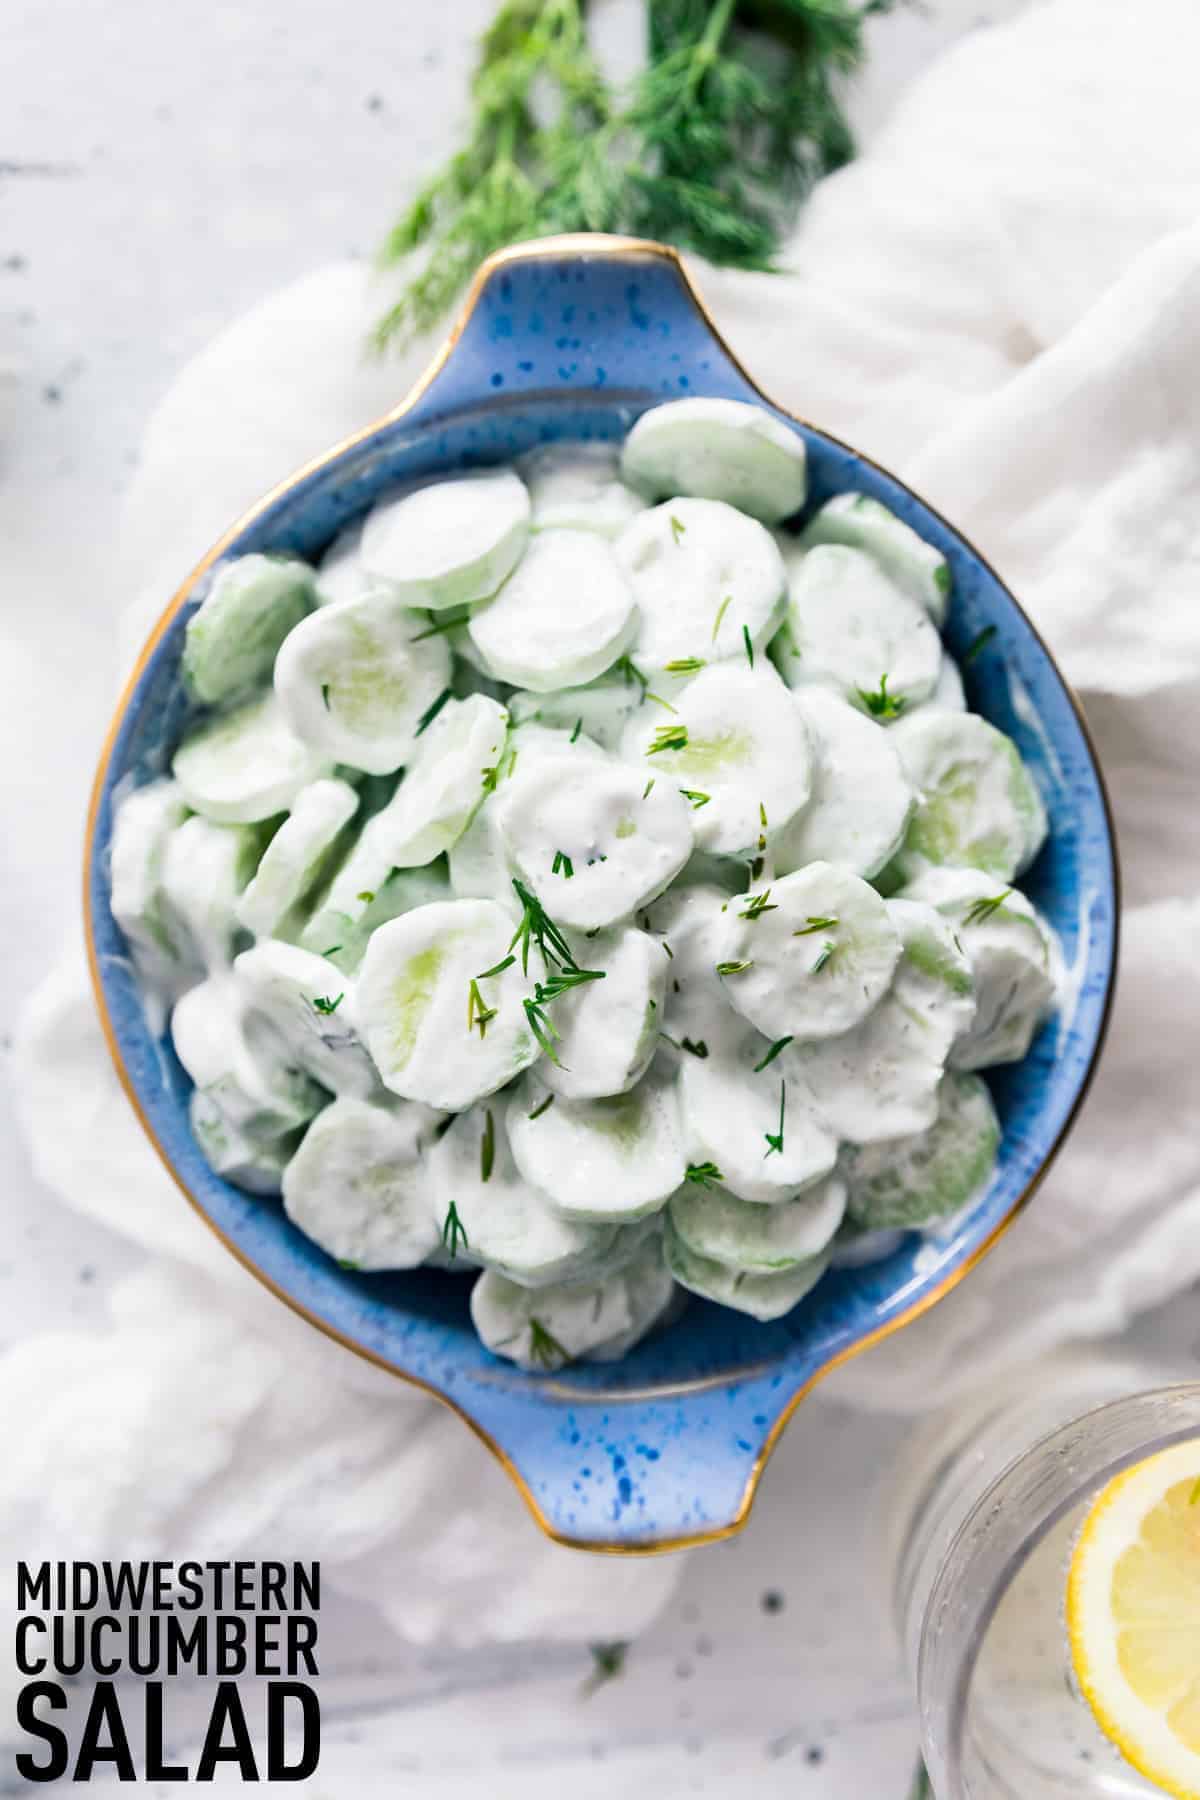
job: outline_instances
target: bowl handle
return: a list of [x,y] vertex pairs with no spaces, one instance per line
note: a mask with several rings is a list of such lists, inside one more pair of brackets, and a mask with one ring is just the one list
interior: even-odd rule
[[536,239],[496,253],[480,266],[445,344],[390,419],[425,425],[463,407],[547,390],[602,391],[644,407],[648,399],[678,398],[693,393],[751,399],[763,398],[721,337],[675,249],[649,240],[588,233]]

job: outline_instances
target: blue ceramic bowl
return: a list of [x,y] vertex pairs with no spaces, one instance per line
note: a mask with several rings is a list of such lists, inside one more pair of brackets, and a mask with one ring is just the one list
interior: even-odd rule
[[[147,1132],[186,1196],[236,1256],[279,1296],[327,1334],[453,1406],[503,1462],[543,1529],[560,1540],[596,1549],[644,1551],[713,1540],[743,1524],[769,1452],[793,1409],[823,1371],[913,1319],[970,1271],[1031,1194],[1071,1125],[1100,1046],[1114,971],[1118,877],[1107,800],[1081,715],[1042,641],[1000,579],[954,529],[886,471],[840,442],[770,405],[722,342],[674,252],[653,243],[585,236],[519,246],[482,266],[452,337],[410,396],[386,418],[302,471],[244,516],[182,585],[145,648],[122,699],[99,765],[87,840],[87,925],[97,1000],[119,1073]],[[334,534],[398,481],[508,459],[538,444],[559,439],[618,440],[646,406],[685,394],[727,396],[763,404],[807,440],[813,505],[835,490],[855,489],[881,499],[949,557],[955,584],[947,640],[958,654],[988,625],[995,633],[965,671],[971,704],[1016,739],[1045,796],[1051,837],[1023,885],[1059,932],[1072,975],[1070,1012],[1045,1026],[1026,1061],[990,1077],[1005,1133],[989,1191],[940,1238],[904,1237],[886,1258],[863,1267],[834,1269],[790,1315],[768,1326],[694,1299],[681,1318],[614,1367],[580,1366],[543,1379],[520,1373],[482,1349],[469,1323],[466,1280],[430,1271],[378,1276],[345,1272],[290,1224],[278,1204],[249,1198],[209,1171],[186,1124],[189,1083],[166,1040],[152,1036],[110,909],[107,859],[115,784],[161,769],[182,717],[177,668],[195,584],[218,555],[276,549],[315,559]]]

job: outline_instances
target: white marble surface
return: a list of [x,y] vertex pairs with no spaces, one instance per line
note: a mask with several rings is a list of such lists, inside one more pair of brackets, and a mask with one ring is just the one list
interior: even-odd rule
[[[369,251],[414,179],[454,141],[472,39],[494,0],[405,8],[390,0],[253,0],[111,0],[8,0],[0,177],[0,604],[12,649],[0,669],[0,830],[7,880],[0,882],[0,981],[9,1017],[76,920],[80,828],[94,756],[113,692],[112,609],[104,574],[117,508],[149,409],[186,356],[262,293],[335,256]],[[350,1606],[329,1605],[322,1631],[326,1747],[313,1796],[382,1791],[452,1796],[481,1788],[534,1800],[569,1787],[579,1800],[612,1792],[721,1793],[750,1780],[761,1795],[904,1799],[915,1741],[907,1700],[869,1574],[874,1496],[901,1431],[818,1398],[801,1409],[771,1467],[744,1536],[692,1559],[673,1609],[632,1652],[624,1678],[582,1698],[586,1655],[545,1649],[456,1657],[406,1650]],[[96,1290],[134,1255],[39,1192],[9,1119],[0,1082],[0,1122],[9,1151],[0,1257],[0,1345],[32,1328],[94,1319]],[[1017,10],[1014,0],[930,0],[873,26],[875,57],[854,103],[863,132],[874,130],[903,82],[954,35]],[[1184,1363],[1194,1335],[1191,1303],[1181,1302],[1139,1335],[1160,1337]],[[614,15],[626,1],[599,0]]]

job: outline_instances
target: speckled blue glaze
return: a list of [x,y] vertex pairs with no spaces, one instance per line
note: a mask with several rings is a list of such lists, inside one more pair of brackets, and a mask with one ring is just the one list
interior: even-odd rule
[[[909,1314],[965,1266],[1018,1205],[1068,1125],[1100,1043],[1115,958],[1117,875],[1101,779],[1070,698],[1039,640],[995,575],[951,528],[896,480],[822,432],[798,425],[809,445],[812,503],[848,487],[878,497],[947,554],[955,579],[947,642],[957,654],[988,624],[997,633],[965,671],[970,704],[1015,737],[1047,800],[1051,838],[1023,885],[1057,929],[1075,984],[1073,1015],[1046,1025],[1027,1060],[990,1078],[1005,1130],[994,1181],[967,1216],[933,1240],[910,1234],[881,1262],[832,1271],[788,1317],[766,1326],[700,1301],[616,1367],[580,1366],[549,1380],[526,1376],[483,1350],[469,1325],[466,1280],[430,1271],[376,1277],[344,1272],[288,1222],[278,1204],[248,1198],[209,1171],[186,1126],[188,1082],[167,1041],[152,1036],[109,905],[107,871],[113,785],[160,769],[180,723],[177,663],[190,602],[179,608],[127,698],[99,782],[88,874],[94,948],[112,1033],[153,1135],[194,1202],[249,1263],[299,1307],[355,1347],[429,1386],[468,1415],[503,1454],[550,1532],[587,1545],[634,1548],[713,1535],[745,1516],[755,1466],[778,1418],[817,1372],[868,1336]],[[673,258],[598,240],[518,257],[490,270],[452,353],[413,406],[290,486],[244,524],[229,551],[288,550],[310,557],[393,483],[440,470],[505,460],[539,442],[568,438],[618,439],[641,410],[663,398],[695,393],[762,400],[710,331]]]

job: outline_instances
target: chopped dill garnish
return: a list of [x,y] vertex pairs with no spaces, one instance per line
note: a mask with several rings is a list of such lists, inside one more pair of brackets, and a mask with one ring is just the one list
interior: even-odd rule
[[330,702],[329,698],[330,690],[330,684],[322,684],[320,688],[323,705],[326,710],[330,710]]
[[964,916],[963,924],[967,926],[983,923],[995,913],[1010,898],[1011,890],[1007,889],[996,895],[979,899],[971,905]]
[[839,921],[837,916],[831,915],[825,916],[809,915],[804,926],[793,931],[792,936],[797,937],[802,937],[836,927]]
[[989,624],[980,630],[971,641],[964,652],[961,659],[962,664],[968,664],[974,661],[986,646],[997,634],[998,629],[995,624]]
[[685,1037],[680,1040],[679,1047],[701,1060],[707,1059],[709,1052],[706,1042],[702,1040],[695,1040]]
[[753,1073],[762,1072],[782,1051],[793,1040],[790,1034],[775,1041],[769,1048],[760,1062],[754,1066]]
[[786,1081],[781,1081],[780,1111],[778,1133],[764,1133],[768,1148],[764,1154],[764,1158],[775,1152],[782,1153],[784,1142],[784,1123],[786,1096]]
[[338,1266],[343,1269],[349,1271],[355,1271],[360,1269],[361,1265],[357,1260],[346,1258],[338,1258]]
[[711,640],[714,644],[717,639],[724,616],[732,601],[733,595],[726,595],[721,602],[715,617]]
[[516,959],[513,955],[509,954],[486,971],[480,972],[476,979],[481,980],[490,979],[498,976],[514,964]]
[[669,517],[669,523],[674,541],[677,546],[685,534],[686,528],[682,521],[672,513]]
[[495,1131],[493,1114],[490,1108],[485,1113],[485,1122],[481,1138],[480,1155],[480,1167],[481,1181],[485,1183],[490,1180],[494,1168],[495,1152]]
[[668,958],[669,959],[673,960],[674,954],[667,940],[663,938],[662,942],[662,946]]
[[341,951],[343,947],[341,944],[329,947],[322,952],[324,956],[329,957]]
[[712,1160],[696,1164],[688,1163],[684,1180],[709,1188],[724,1179],[722,1172]]
[[577,719],[569,740],[571,744],[575,743],[581,734],[583,721],[580,715]]
[[537,1119],[545,1113],[554,1102],[555,1094],[552,1092],[547,1094],[546,1098],[537,1105],[527,1116],[531,1122]]
[[907,706],[907,699],[902,696],[893,696],[887,689],[888,676],[885,672],[881,677],[878,689],[874,690],[857,689],[858,696],[866,710],[872,717],[883,720],[891,720],[899,717]]
[[487,1006],[484,1000],[476,977],[469,980],[469,989],[467,1015],[467,1027],[468,1033],[477,1026],[481,1040],[485,1038],[487,1025],[497,1014],[497,1008]]
[[466,623],[470,617],[470,608],[461,608],[439,616],[426,608],[431,623],[427,628],[410,639],[410,643],[416,643],[433,636],[446,633]]
[[546,1010],[547,1005],[562,994],[586,983],[606,978],[605,971],[582,970],[573,966],[562,971],[549,974],[544,982],[535,982],[534,993],[523,1000],[523,1007],[531,1030],[540,1048],[558,1068],[563,1067],[554,1045],[562,1037]]
[[771,891],[769,887],[760,894],[746,897],[750,904],[738,915],[743,919],[754,921],[760,918],[765,912],[778,909],[776,903],[771,903],[769,897]]
[[688,674],[695,673],[703,669],[706,665],[705,659],[689,656],[667,662],[664,666],[664,671],[673,674]]
[[647,782],[642,795],[643,800],[648,798],[655,785],[655,778],[651,777]]
[[551,874],[562,874],[565,880],[573,878],[574,872],[572,858],[561,850],[555,850]]
[[376,895],[374,891],[370,890],[362,890],[355,895],[357,900],[366,904],[370,904],[374,902]]
[[814,975],[820,973],[828,963],[834,954],[835,946],[831,940],[826,940],[811,967],[809,973]]
[[711,796],[701,791],[684,788],[679,788],[680,794],[691,803],[693,809],[699,809],[710,802]]
[[636,681],[640,686],[644,695],[648,685],[648,679],[627,654],[621,656],[613,666],[613,672],[621,674],[626,686]]
[[422,714],[415,729],[414,736],[420,736],[434,720],[446,704],[453,697],[451,688],[445,688]]
[[530,1359],[545,1368],[551,1368],[571,1361],[569,1354],[535,1316],[529,1319],[530,1343]]
[[576,966],[574,955],[560,930],[549,917],[536,897],[518,878],[514,877],[511,883],[523,909],[522,918],[508,947],[511,950],[520,945],[522,973],[528,974],[528,961],[531,944],[535,945],[546,963],[556,963],[563,968],[572,968]]
[[312,1002],[313,1009],[320,1015],[327,1016],[334,1014],[344,998],[344,993],[339,992],[335,997],[324,996],[314,997]]
[[469,1238],[459,1216],[455,1202],[451,1200],[442,1228],[441,1239],[443,1245],[452,1259],[457,1257],[459,1241],[464,1248],[469,1248]]
[[585,1696],[589,1695],[606,1682],[616,1678],[622,1674],[630,1644],[625,1639],[588,1645],[593,1661],[592,1671],[582,1685],[581,1693]]
[[754,665],[754,649],[748,626],[749,625],[743,624],[742,631],[745,651],[750,668],[753,669]]
[[688,742],[688,732],[686,726],[668,726],[659,727],[645,754],[653,755],[665,752],[684,750]]
[[716,973],[720,976],[730,976],[739,974],[748,970],[753,966],[753,961],[724,961],[716,965]]
[[643,695],[643,699],[657,704],[675,716],[678,716],[678,709],[664,698],[646,689]]

